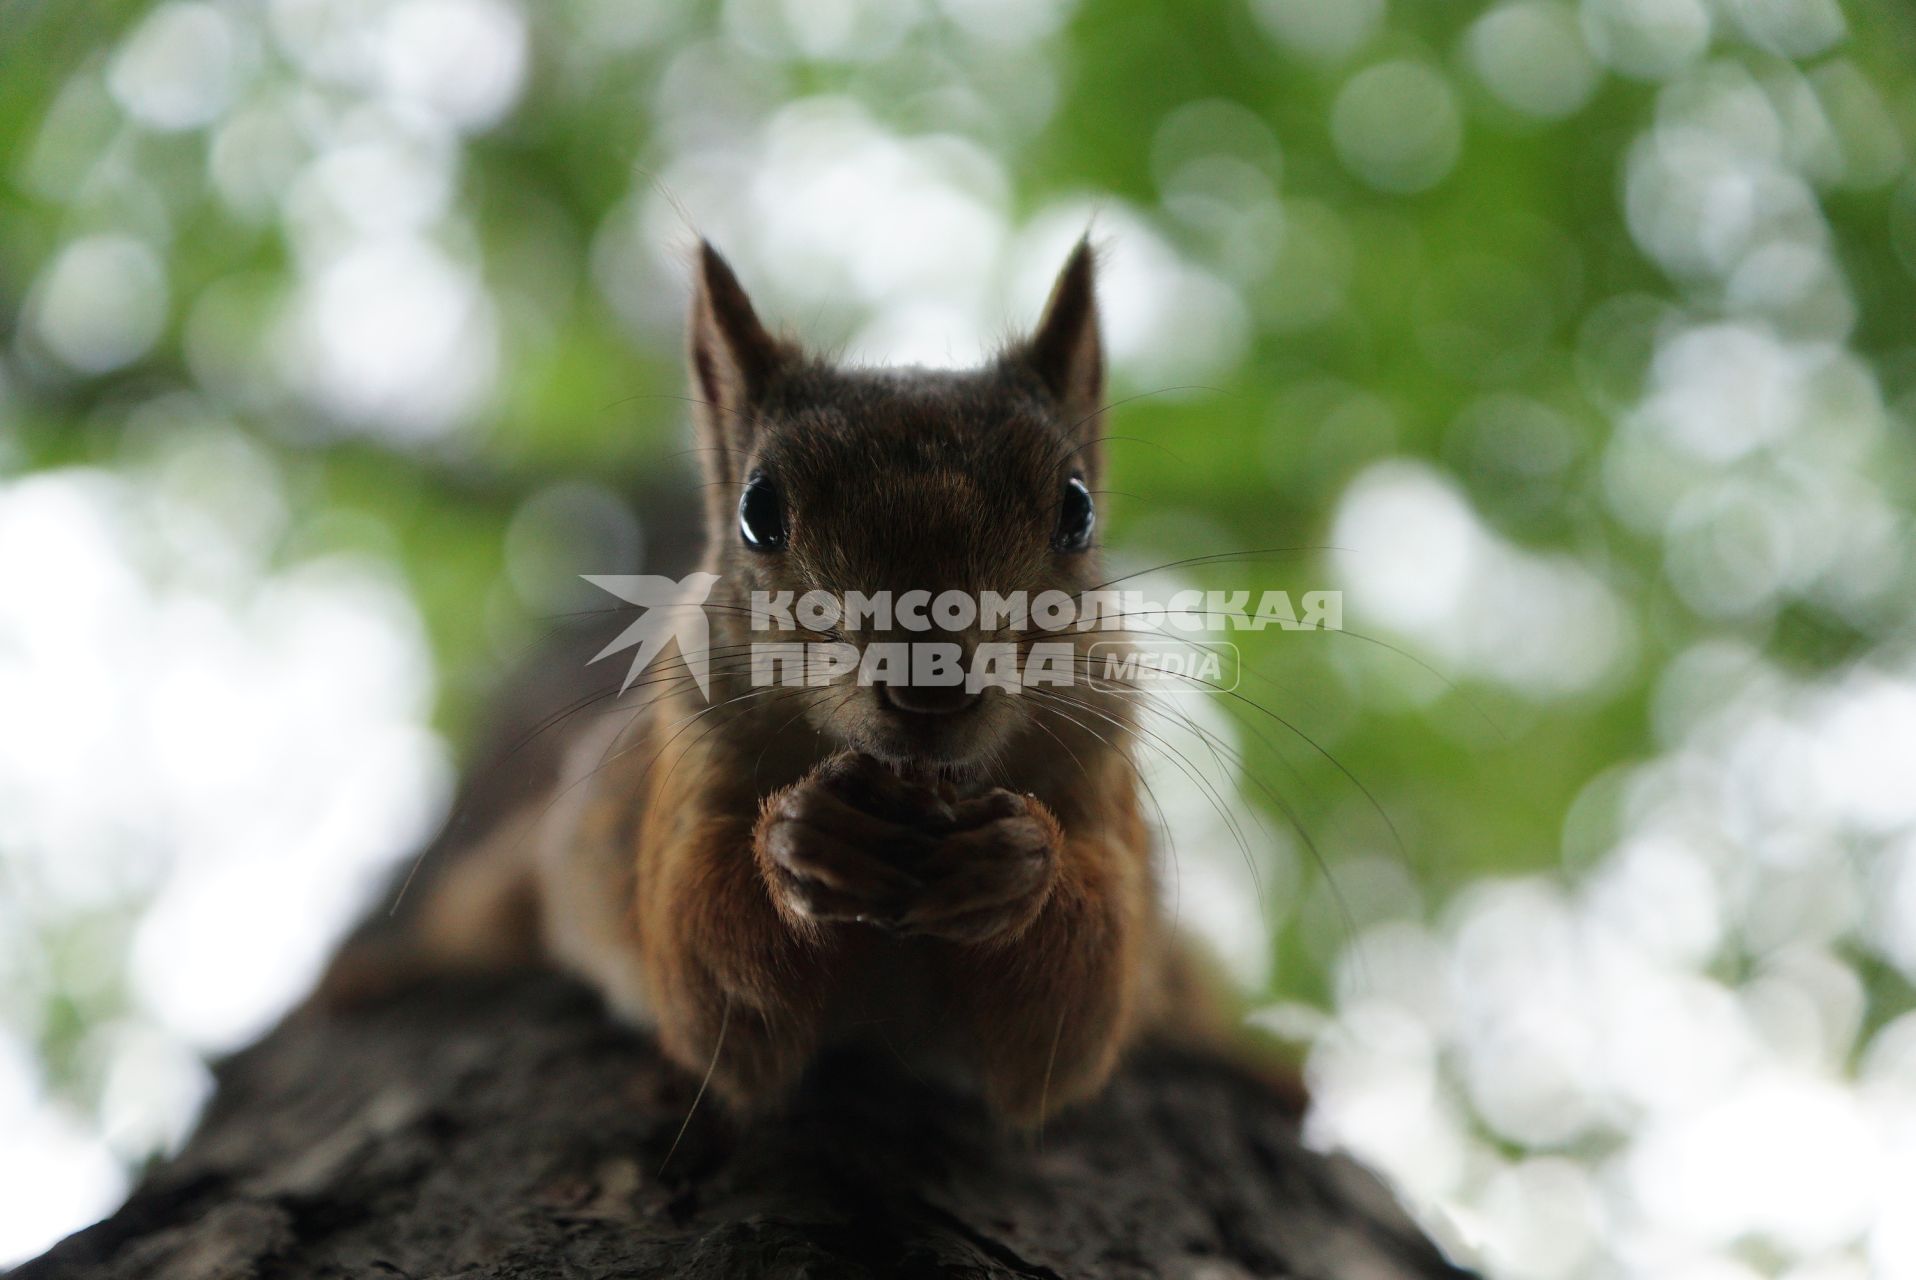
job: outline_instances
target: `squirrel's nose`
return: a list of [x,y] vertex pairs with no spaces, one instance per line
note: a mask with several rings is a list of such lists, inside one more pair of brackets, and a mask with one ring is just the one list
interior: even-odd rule
[[882,704],[894,710],[923,715],[949,715],[968,709],[980,699],[982,693],[968,691],[963,682],[950,685],[928,685],[894,684],[879,682],[876,686]]

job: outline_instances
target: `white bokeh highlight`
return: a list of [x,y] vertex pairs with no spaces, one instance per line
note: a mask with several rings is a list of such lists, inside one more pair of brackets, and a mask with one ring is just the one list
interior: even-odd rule
[[[433,677],[420,625],[404,592],[379,564],[326,557],[280,565],[266,551],[286,519],[272,466],[234,433],[207,426],[178,435],[128,475],[69,468],[0,482],[0,722],[0,876],[9,886],[0,914],[0,967],[11,993],[0,1005],[0,1148],[34,1157],[0,1162],[0,1262],[28,1256],[110,1207],[124,1186],[122,1167],[179,1143],[209,1085],[200,1055],[233,1049],[265,1030],[312,981],[343,930],[362,912],[396,859],[428,835],[446,804],[451,767],[428,723]],[[96,1111],[49,1089],[23,1052],[50,982],[100,1016],[80,1041],[99,1091]],[[47,956],[84,956],[92,976],[48,970]]]

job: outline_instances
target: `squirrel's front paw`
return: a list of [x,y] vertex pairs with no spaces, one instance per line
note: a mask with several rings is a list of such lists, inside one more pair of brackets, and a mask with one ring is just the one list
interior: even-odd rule
[[951,808],[893,777],[874,761],[848,754],[832,760],[797,783],[770,798],[760,815],[755,842],[761,870],[780,912],[795,923],[864,923],[894,926],[924,891],[923,881],[909,868],[926,857],[932,842],[923,829],[926,802],[951,812]]
[[951,806],[951,817],[928,851],[910,864],[925,886],[896,923],[901,930],[964,943],[983,943],[1016,937],[1037,917],[1053,887],[1063,837],[1056,820],[1036,798],[999,788]]

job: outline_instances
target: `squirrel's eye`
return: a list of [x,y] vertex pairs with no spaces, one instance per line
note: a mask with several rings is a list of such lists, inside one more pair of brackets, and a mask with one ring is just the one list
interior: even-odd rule
[[1074,477],[1068,481],[1062,500],[1057,531],[1054,537],[1054,546],[1063,551],[1081,551],[1089,546],[1095,523],[1095,512],[1091,495],[1081,479]]
[[770,480],[762,473],[754,473],[747,482],[739,503],[739,526],[742,539],[747,547],[760,551],[782,550],[787,540],[783,501]]

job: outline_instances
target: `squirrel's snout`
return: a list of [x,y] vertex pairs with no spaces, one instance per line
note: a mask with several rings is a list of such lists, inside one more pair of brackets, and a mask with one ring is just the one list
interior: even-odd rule
[[933,716],[953,715],[970,709],[982,699],[982,691],[969,691],[963,682],[949,685],[927,685],[881,683],[876,684],[880,704],[891,710],[911,714]]

